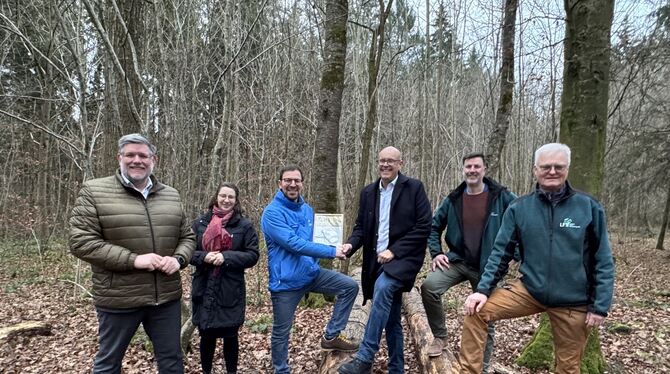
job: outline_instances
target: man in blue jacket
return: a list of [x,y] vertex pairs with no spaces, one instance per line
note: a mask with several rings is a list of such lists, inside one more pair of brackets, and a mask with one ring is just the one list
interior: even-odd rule
[[271,340],[272,361],[275,373],[290,373],[288,362],[288,352],[289,336],[296,307],[303,296],[309,292],[323,293],[336,296],[337,300],[321,341],[321,347],[326,350],[355,351],[358,347],[339,334],[346,326],[358,289],[357,283],[349,277],[338,272],[319,268],[319,258],[346,258],[341,246],[335,247],[312,242],[313,232],[314,212],[301,195],[303,187],[303,174],[297,166],[287,166],[281,169],[278,182],[279,188],[274,198],[265,209],[261,218],[261,224],[268,251],[269,287],[273,308],[273,324]]
[[[487,323],[504,318],[513,318],[546,312],[551,322],[554,339],[556,374],[570,373],[579,374],[582,355],[590,329],[601,325],[608,313],[612,300],[614,277],[614,263],[608,239],[604,209],[594,198],[571,187],[567,180],[570,161],[570,149],[564,144],[551,143],[542,146],[535,153],[534,172],[537,182],[535,191],[514,201],[507,210],[476,292],[467,297],[464,306],[465,317],[460,353],[461,373],[481,373]],[[514,254],[509,241],[519,241],[522,278],[496,289],[496,285]]]
[[[445,323],[445,315],[441,300],[441,296],[452,287],[468,280],[474,292],[492,249],[494,239],[498,232],[504,212],[516,196],[505,188],[486,176],[486,163],[483,153],[471,153],[463,157],[463,182],[446,197],[434,214],[428,244],[432,259],[430,272],[421,287],[421,294],[430,327],[434,338],[427,350],[428,357],[440,356],[447,341],[447,331]],[[488,335],[484,359],[484,372],[488,372],[489,360],[493,347],[494,325],[489,323]],[[444,254],[441,243],[441,235],[446,230],[444,239],[449,251]]]
[[402,292],[408,292],[414,284],[416,276],[423,264],[427,239],[430,232],[431,207],[422,183],[418,180],[407,177],[398,172],[403,164],[400,151],[393,147],[386,147],[379,154],[378,165],[379,179],[365,187],[360,193],[360,202],[356,224],[350,237],[344,245],[344,252],[350,255],[363,245],[362,283],[364,302],[372,298],[372,305],[360,349],[353,360],[346,363],[339,368],[338,372],[344,374],[356,374],[371,373],[372,364],[379,347],[382,333],[385,329],[389,355],[388,370],[390,374],[404,373],[403,336],[401,321]]

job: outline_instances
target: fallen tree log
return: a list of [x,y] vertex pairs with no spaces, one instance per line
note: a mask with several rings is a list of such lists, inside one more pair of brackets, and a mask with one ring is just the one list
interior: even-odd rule
[[461,368],[453,354],[449,349],[445,349],[442,355],[432,358],[427,356],[427,349],[433,338],[432,332],[429,327],[424,307],[419,292],[416,288],[412,288],[411,292],[403,294],[403,306],[410,333],[416,348],[416,354],[421,373],[426,374],[448,373],[457,374]]
[[0,341],[12,339],[16,336],[21,335],[27,336],[36,335],[51,335],[51,327],[48,323],[37,321],[27,321],[19,323],[13,325],[0,328]]
[[[342,333],[351,340],[359,343],[362,340],[370,309],[371,301],[364,306],[362,305],[363,299],[362,291],[359,291],[353,306],[346,328]],[[339,366],[354,356],[355,352],[322,351],[321,357],[318,374],[336,374]],[[360,290],[361,286],[361,268],[355,268],[352,274],[353,279],[358,283]]]

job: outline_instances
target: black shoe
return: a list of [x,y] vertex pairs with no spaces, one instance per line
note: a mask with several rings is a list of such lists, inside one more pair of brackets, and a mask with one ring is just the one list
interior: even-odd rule
[[372,374],[372,363],[365,363],[354,357],[354,359],[346,363],[339,367],[338,373],[343,374]]

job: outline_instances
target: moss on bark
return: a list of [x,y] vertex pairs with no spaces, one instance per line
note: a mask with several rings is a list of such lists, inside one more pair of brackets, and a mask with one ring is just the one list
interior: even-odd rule
[[[530,342],[527,344],[522,353],[515,362],[519,365],[535,370],[542,369],[549,370],[553,370],[555,366],[554,347],[552,330],[547,315],[543,313],[539,326]],[[603,374],[605,370],[605,364],[600,347],[598,330],[594,329],[588,338],[582,359],[581,366],[581,374]]]

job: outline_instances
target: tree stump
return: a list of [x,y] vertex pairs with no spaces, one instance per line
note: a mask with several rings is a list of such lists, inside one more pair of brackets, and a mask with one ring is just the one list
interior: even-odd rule
[[418,290],[414,287],[410,292],[403,295],[403,307],[405,311],[410,333],[416,348],[416,354],[421,373],[430,374],[441,374],[448,373],[457,374],[460,369],[460,366],[450,349],[446,349],[441,356],[431,358],[427,356],[427,349],[432,340],[433,336],[429,327],[424,307]]
[[35,321],[27,321],[16,324],[0,328],[0,341],[8,340],[13,338],[19,335],[27,336],[38,335],[51,335],[51,326],[45,322]]
[[[540,323],[532,339],[525,347],[523,351],[516,361],[518,365],[534,369],[542,369],[553,370],[555,365],[553,335],[549,319],[544,312],[541,317]],[[589,374],[600,374],[604,372],[606,365],[600,347],[598,329],[593,329],[589,335],[586,345],[581,364],[581,372]]]
[[[370,309],[371,303],[369,302],[364,306],[362,305],[363,301],[363,293],[359,292],[354,303],[346,328],[342,333],[347,337],[353,341],[358,342],[362,340]],[[319,366],[318,374],[336,374],[339,366],[353,357],[355,352],[322,351],[321,356],[321,362]],[[357,282],[360,289],[361,285],[361,268],[355,268],[352,274],[353,279]]]

